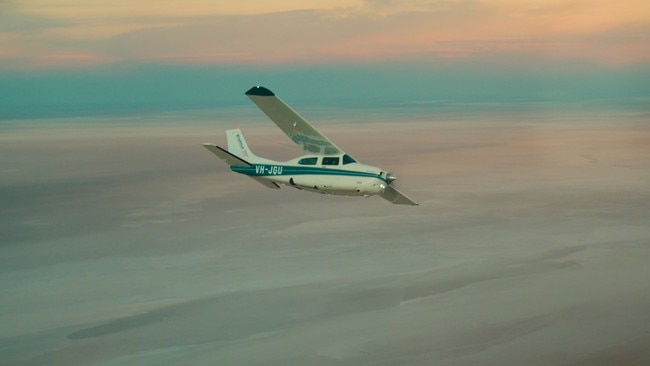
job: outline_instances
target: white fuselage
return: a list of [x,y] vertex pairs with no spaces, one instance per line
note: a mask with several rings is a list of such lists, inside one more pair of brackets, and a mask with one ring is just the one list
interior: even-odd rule
[[285,162],[280,162],[264,159],[245,167],[239,166],[231,166],[233,171],[250,176],[258,180],[261,179],[276,183],[285,185],[308,191],[329,194],[356,196],[370,196],[384,192],[388,184],[388,178],[389,174],[376,167],[360,164],[347,155],[329,156],[313,156],[307,155]]

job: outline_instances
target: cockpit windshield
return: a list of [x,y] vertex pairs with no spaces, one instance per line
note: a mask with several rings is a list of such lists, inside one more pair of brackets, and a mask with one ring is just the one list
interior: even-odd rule
[[353,158],[347,154],[346,154],[344,155],[343,156],[343,165],[354,163],[358,162]]

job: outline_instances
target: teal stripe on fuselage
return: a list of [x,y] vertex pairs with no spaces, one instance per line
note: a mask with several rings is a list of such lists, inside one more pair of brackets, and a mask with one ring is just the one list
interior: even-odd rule
[[380,175],[372,173],[339,169],[308,166],[267,165],[265,164],[255,164],[251,166],[231,166],[231,170],[238,173],[251,176],[258,177],[288,176],[303,175],[330,175],[347,176],[370,177],[377,178],[385,181]]

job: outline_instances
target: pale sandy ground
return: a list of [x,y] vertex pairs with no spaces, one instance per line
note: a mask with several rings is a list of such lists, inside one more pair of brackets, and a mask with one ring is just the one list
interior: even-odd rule
[[641,113],[597,112],[419,115],[404,121],[384,114],[371,123],[358,123],[362,115],[343,120],[335,112],[330,121],[322,114],[317,125],[341,146],[361,161],[387,168],[399,175],[398,186],[422,204],[418,207],[394,206],[376,197],[365,199],[320,196],[290,189],[273,191],[231,172],[199,144],[203,142],[225,143],[221,130],[239,125],[258,154],[283,159],[297,152],[288,139],[260,116],[233,125],[226,117],[207,113],[159,116],[151,119],[106,118],[86,128],[83,119],[69,123],[55,120],[33,123],[29,129],[3,125],[0,137],[1,239],[0,256],[0,365],[649,365],[650,353],[650,116]]

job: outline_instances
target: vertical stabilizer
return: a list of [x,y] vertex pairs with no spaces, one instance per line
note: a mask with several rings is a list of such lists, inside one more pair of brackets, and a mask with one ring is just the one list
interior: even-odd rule
[[228,152],[245,160],[248,161],[258,160],[257,156],[250,150],[242,133],[240,129],[232,129],[226,131],[228,147]]
[[240,129],[232,129],[226,131],[227,140],[228,148],[228,152],[233,155],[242,159],[251,164],[274,164],[278,162],[268,159],[259,157],[254,154],[250,149]]

